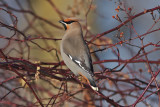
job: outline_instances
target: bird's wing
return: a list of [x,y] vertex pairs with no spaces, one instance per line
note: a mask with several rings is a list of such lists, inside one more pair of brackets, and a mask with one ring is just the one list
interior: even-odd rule
[[82,61],[82,60],[78,58],[74,58],[70,55],[67,55],[73,62],[77,64],[77,66],[78,66],[86,72],[90,74],[92,77],[93,75],[93,71],[92,73],[90,67],[88,67],[85,63],[85,61]]
[[[89,50],[87,44],[86,45],[85,41],[83,41],[79,43],[76,42],[79,42],[71,39],[73,38],[68,38],[70,39],[66,39],[64,42],[66,46],[64,47],[63,48],[63,52],[75,63],[81,68],[93,76],[93,69],[92,62]],[[84,44],[79,44],[82,43]],[[77,40],[79,40],[78,38]]]
[[87,43],[85,41],[85,46],[86,50],[85,48],[89,62],[90,68],[93,74],[93,71],[94,73],[93,68],[92,59],[90,53]]

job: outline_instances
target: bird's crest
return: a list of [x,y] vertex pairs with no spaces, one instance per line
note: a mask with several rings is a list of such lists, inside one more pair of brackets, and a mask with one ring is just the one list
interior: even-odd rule
[[82,19],[73,17],[69,18],[64,19],[64,22],[75,21],[75,22],[82,21]]

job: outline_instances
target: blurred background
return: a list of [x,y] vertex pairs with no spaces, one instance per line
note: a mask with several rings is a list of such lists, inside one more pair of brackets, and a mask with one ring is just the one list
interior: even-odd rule
[[[66,79],[70,73],[67,67],[64,65],[60,55],[59,46],[62,37],[65,31],[62,25],[57,21],[70,17],[76,17],[82,19],[81,23],[85,39],[89,45],[93,60],[96,80],[102,94],[114,100],[114,102],[120,105],[127,106],[134,104],[148,85],[150,81],[160,68],[159,66],[160,62],[160,34],[159,30],[160,26],[159,16],[160,10],[156,8],[153,12],[148,12],[147,9],[155,8],[160,4],[160,0],[129,0],[72,0],[0,0],[0,47],[1,51],[0,60],[0,106],[42,106],[39,102],[26,82],[30,84],[37,96],[44,106],[73,107],[77,106],[88,107],[106,107],[114,105],[100,95],[86,89],[77,82],[73,82],[74,80],[69,81]],[[145,98],[135,106],[150,107],[158,107],[160,100],[160,94],[158,93],[160,80],[159,75],[155,77],[155,81],[150,85],[143,98]],[[134,16],[142,12],[142,14],[129,21],[115,30],[112,30],[133,16]],[[94,37],[110,30],[111,31],[92,41]],[[15,68],[20,74],[15,73]]]

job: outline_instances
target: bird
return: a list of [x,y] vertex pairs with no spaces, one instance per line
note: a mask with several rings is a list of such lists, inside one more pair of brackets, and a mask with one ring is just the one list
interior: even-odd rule
[[91,56],[90,53],[88,46],[83,37],[83,34],[81,24],[78,22],[81,20],[74,18],[68,18],[66,19],[58,21],[64,26],[65,32],[60,45],[60,50],[62,58],[67,66],[74,74],[74,75],[78,76],[80,75],[84,77],[90,85],[91,87],[94,91],[98,91],[98,87],[96,85],[94,78],[94,73]]

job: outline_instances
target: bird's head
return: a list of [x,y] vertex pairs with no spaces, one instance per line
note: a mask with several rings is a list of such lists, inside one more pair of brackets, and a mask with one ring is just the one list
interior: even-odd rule
[[79,21],[78,23],[79,19],[73,18],[66,18],[68,19],[61,20],[58,22],[62,23],[63,27],[64,25],[65,30],[66,30],[76,27],[78,25],[79,27]]

